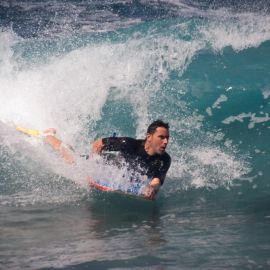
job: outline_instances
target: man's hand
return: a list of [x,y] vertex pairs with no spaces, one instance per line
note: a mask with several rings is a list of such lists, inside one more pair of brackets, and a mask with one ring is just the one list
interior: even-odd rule
[[92,146],[92,152],[96,154],[100,154],[102,150],[103,146],[102,139],[99,139],[95,141]]
[[144,198],[145,196],[147,199],[154,200],[155,198],[156,193],[154,188],[150,186],[146,186],[143,191]]
[[160,185],[160,179],[158,178],[153,178],[148,186],[144,188],[143,195],[147,198],[151,200],[154,200],[155,198],[155,196],[159,189]]

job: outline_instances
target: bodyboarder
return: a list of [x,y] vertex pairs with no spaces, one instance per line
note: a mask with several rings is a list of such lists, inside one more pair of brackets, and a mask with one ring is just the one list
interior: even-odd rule
[[[128,168],[142,175],[146,175],[149,180],[149,183],[143,191],[144,196],[149,199],[154,199],[161,185],[163,185],[166,175],[171,163],[171,159],[168,153],[165,151],[169,141],[169,125],[161,120],[156,120],[147,127],[146,137],[144,140],[127,137],[109,137],[96,140],[92,145],[92,153],[102,155],[104,151],[119,151],[127,164]],[[44,138],[44,142],[51,146],[54,150],[58,152],[65,161],[70,164],[74,163],[74,158],[72,154],[72,148],[63,144],[55,135],[57,130],[50,128],[43,132]]]

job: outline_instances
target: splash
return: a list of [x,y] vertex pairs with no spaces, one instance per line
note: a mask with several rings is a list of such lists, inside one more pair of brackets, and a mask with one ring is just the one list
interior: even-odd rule
[[[52,54],[44,51],[45,61],[32,61],[24,58],[25,47],[31,51],[31,42],[19,38],[11,31],[2,31],[0,39],[6,42],[1,48],[3,65],[0,74],[0,82],[2,86],[0,90],[0,120],[5,122],[42,130],[49,127],[55,127],[60,138],[67,143],[73,145],[77,153],[88,152],[89,142],[98,136],[110,136],[113,130],[118,130],[120,137],[128,129],[129,136],[143,137],[147,126],[153,119],[162,118],[170,122],[172,135],[172,140],[169,149],[173,156],[173,164],[168,176],[172,178],[187,179],[188,187],[217,187],[229,184],[235,179],[249,171],[248,165],[239,158],[230,143],[219,144],[224,136],[223,132],[205,128],[205,117],[191,107],[186,97],[190,90],[182,76],[200,53],[211,45],[215,53],[230,45],[234,50],[241,50],[258,45],[269,38],[267,26],[263,25],[261,18],[254,15],[238,15],[234,17],[237,27],[231,22],[220,24],[215,20],[206,24],[204,20],[196,24],[190,22],[172,23],[168,26],[169,32],[165,36],[160,27],[150,27],[146,32],[135,32],[117,40],[105,39],[97,42],[87,39],[83,44],[66,51],[66,42],[54,42],[55,49],[62,53]],[[59,163],[51,157],[49,163],[47,153],[41,162],[56,173],[76,181],[94,172],[99,168],[92,159],[86,163],[79,161],[77,167],[71,170],[61,165],[59,170]],[[124,107],[122,114],[126,114],[135,131],[125,128],[129,123],[119,122],[115,104]],[[213,115],[213,110],[220,109],[223,103],[229,99],[226,95],[220,95],[208,110],[208,115]],[[247,23],[261,26],[261,31],[255,34],[255,29],[244,31]],[[178,30],[188,29],[193,27],[188,36],[179,36]],[[253,124],[268,120],[252,117]],[[236,39],[243,31],[246,41]],[[220,37],[226,33],[226,40]],[[40,43],[47,41],[39,39]],[[107,121],[108,117],[114,121]],[[113,172],[117,175],[121,172]]]

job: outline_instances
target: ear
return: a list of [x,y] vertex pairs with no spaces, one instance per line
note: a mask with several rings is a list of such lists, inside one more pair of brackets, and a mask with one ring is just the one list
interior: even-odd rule
[[152,134],[148,133],[146,135],[146,140],[149,140],[152,136]]

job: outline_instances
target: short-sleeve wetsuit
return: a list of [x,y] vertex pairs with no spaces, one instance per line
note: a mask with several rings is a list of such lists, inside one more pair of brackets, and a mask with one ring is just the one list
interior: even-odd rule
[[145,140],[139,140],[127,137],[111,137],[107,138],[102,139],[103,146],[102,150],[107,151],[118,151],[121,153],[128,165],[129,169],[131,169],[142,175],[147,175],[148,179],[159,178],[161,182],[161,186],[163,184],[165,179],[166,175],[171,163],[171,159],[169,155],[165,152],[162,154],[148,155],[144,148]]

